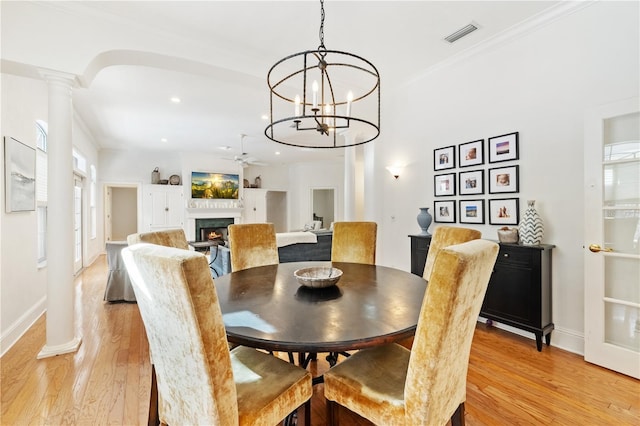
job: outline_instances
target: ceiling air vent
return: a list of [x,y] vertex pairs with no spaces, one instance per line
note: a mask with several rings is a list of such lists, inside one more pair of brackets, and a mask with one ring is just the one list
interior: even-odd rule
[[458,30],[446,37],[444,39],[450,43],[452,43],[478,29],[478,25],[470,24]]

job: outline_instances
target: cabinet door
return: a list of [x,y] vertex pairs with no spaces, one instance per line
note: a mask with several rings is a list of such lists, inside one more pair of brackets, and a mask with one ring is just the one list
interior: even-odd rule
[[182,227],[183,223],[183,211],[184,213],[183,192],[173,191],[174,190],[166,192],[166,226],[171,227]]
[[161,227],[166,226],[167,209],[168,209],[166,201],[166,193],[159,191],[151,191],[148,195],[149,206],[150,222],[150,227]]
[[510,264],[505,262],[497,262],[489,283],[482,308],[483,313],[522,324],[539,327],[541,325],[536,323],[536,309],[539,317],[540,302],[533,300],[536,292],[532,269],[524,266]]

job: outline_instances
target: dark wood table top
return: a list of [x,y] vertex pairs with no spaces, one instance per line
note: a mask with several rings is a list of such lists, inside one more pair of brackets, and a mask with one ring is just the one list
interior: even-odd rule
[[[274,351],[303,352],[336,352],[360,349],[396,341],[414,335],[426,287],[426,281],[420,277],[404,271],[382,266],[333,262],[295,262],[247,269],[222,276],[214,279],[229,341],[238,344]],[[305,267],[330,265],[340,269],[344,272],[337,285],[323,289],[313,289],[300,286],[294,276],[294,270]]]

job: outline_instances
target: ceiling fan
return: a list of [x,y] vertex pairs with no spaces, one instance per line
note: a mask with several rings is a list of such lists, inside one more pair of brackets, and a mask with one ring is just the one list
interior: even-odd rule
[[257,158],[249,156],[249,155],[244,149],[244,138],[248,135],[244,134],[240,134],[240,139],[241,151],[240,155],[235,155],[233,159],[236,162],[244,168],[250,165],[254,165],[263,166],[267,163],[260,162]]

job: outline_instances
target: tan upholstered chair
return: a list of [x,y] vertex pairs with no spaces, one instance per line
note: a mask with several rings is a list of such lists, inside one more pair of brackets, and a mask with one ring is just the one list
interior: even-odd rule
[[426,260],[423,276],[424,279],[429,280],[438,251],[447,246],[454,245],[481,238],[481,232],[473,229],[459,227],[443,226],[439,226],[435,230],[432,236]]
[[178,248],[186,250],[189,250],[189,246],[183,229],[180,228],[176,229],[171,229],[142,233],[132,234],[127,237],[128,245],[131,245],[143,242],[159,245]]
[[312,390],[311,374],[301,368],[259,351],[241,346],[229,351],[226,340],[226,334],[214,283],[209,272],[207,259],[202,253],[149,244],[137,244],[123,249],[123,258],[131,276],[154,362],[158,389],[163,405],[160,421],[170,425],[275,425],[304,403],[309,413]]
[[333,228],[331,260],[335,262],[347,262],[354,263],[375,264],[376,248],[377,226],[376,222],[335,222]]
[[421,309],[413,350],[409,350],[397,344],[389,344],[359,351],[326,372],[324,376],[324,393],[327,400],[328,424],[337,424],[337,409],[339,404],[379,425],[444,425],[451,419],[453,426],[464,424],[464,404],[466,397],[466,380],[470,350],[476,322],[498,251],[498,244],[485,240],[474,240],[469,242],[444,248],[437,255]]
[[228,226],[228,234],[230,246],[231,268],[232,271],[238,271],[254,267],[278,264],[279,260],[274,225],[271,223],[255,223],[253,224],[233,224]]

